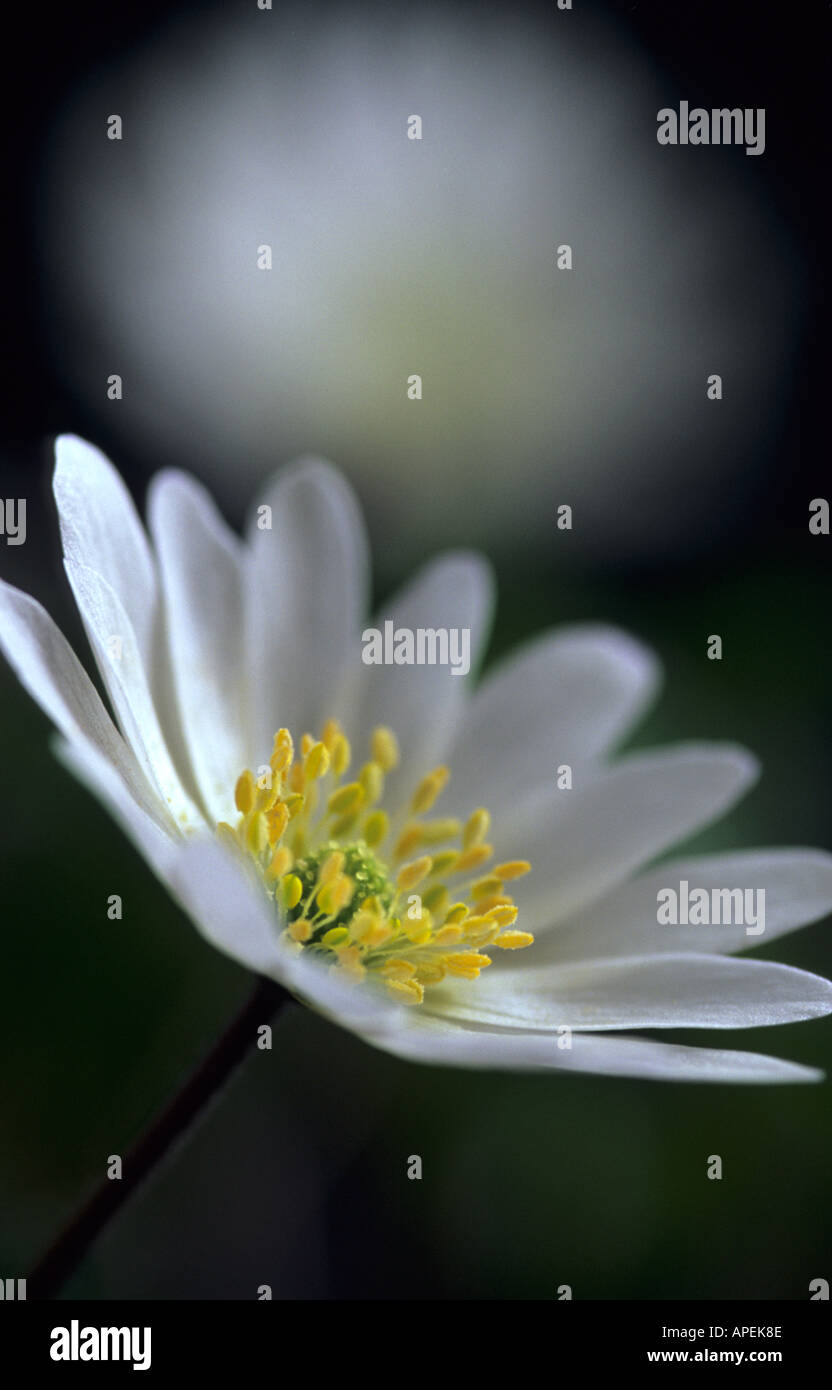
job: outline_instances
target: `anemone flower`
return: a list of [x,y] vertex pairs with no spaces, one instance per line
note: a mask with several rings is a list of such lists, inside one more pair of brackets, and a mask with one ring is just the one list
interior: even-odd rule
[[[733,955],[756,940],[739,920],[663,925],[656,906],[663,889],[686,883],[705,891],[765,892],[767,940],[832,910],[832,855],[806,849],[774,849],[652,864],[677,842],[726,812],[756,777],[755,759],[732,744],[700,742],[610,758],[656,690],[657,662],[635,640],[609,627],[581,626],[542,635],[476,684],[492,606],[491,574],[481,557],[457,552],[433,558],[375,619],[375,631],[394,634],[390,660],[367,664],[368,551],[359,510],[346,481],[325,462],[304,459],[279,473],[256,503],[245,543],[229,531],[203,488],[186,474],[162,472],[150,487],[148,538],[118,472],[96,449],[74,437],[60,438],[54,480],[66,570],[115,719],[57,627],[33,598],[4,584],[0,609],[0,642],[23,683],[58,727],[60,757],[104,802],[207,940],[372,1044],[406,1059],[459,1066],[567,1070],[666,1079],[764,1082],[816,1079],[813,1069],[753,1053],[685,1046],[627,1035],[638,1029],[754,1027],[815,1017],[832,1010],[831,983],[796,968]],[[442,639],[465,633],[470,640],[471,675],[443,660]],[[416,633],[432,644],[423,663],[414,657]]]

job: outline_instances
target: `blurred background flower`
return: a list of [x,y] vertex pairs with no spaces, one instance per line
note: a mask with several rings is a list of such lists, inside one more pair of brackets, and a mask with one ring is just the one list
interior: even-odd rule
[[[669,150],[656,144],[656,111],[678,97],[677,84],[652,66],[626,29],[600,11],[461,10],[314,5],[262,12],[252,5],[168,26],[149,44],[79,85],[54,129],[42,224],[60,367],[102,423],[152,456],[198,463],[228,500],[279,461],[310,448],[337,459],[361,485],[378,535],[394,532],[397,555],[410,562],[430,544],[477,542],[499,549],[551,546],[556,502],[570,502],[577,513],[572,551],[643,555],[689,547],[703,521],[725,527],[756,481],[750,460],[783,411],[783,381],[802,315],[803,276],[788,229],[766,212],[762,163],[738,150]],[[122,404],[108,402],[105,382],[114,371],[125,379]],[[723,375],[725,400],[708,402],[705,381],[713,371]],[[122,143],[104,138],[110,112],[124,119]],[[406,381],[415,372],[424,380],[422,402],[408,400]],[[571,245],[575,268],[557,269],[557,247]],[[424,122],[421,141],[406,137],[412,113]],[[262,244],[272,248],[272,270],[256,266]]]

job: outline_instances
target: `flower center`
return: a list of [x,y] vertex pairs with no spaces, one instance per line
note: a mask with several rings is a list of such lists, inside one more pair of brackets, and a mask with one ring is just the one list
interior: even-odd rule
[[276,733],[271,761],[254,772],[246,768],[236,783],[237,826],[220,823],[218,833],[252,859],[285,924],[283,939],[293,950],[310,952],[351,980],[376,980],[404,1004],[421,1004],[425,989],[450,975],[473,980],[492,962],[487,950],[524,948],[533,942],[531,934],[513,929],[519,912],[506,885],[530,870],[527,860],[506,861],[482,873],[494,854],[486,840],[491,818],[486,808],[476,808],[466,821],[429,816],[449,779],[449,769],[440,765],[421,778],[405,811],[393,822],[383,806],[385,779],[400,761],[396,736],[385,726],[373,730],[368,757],[352,781],[345,780],[352,762],[351,746],[337,721],[328,720],[319,739],[304,733],[298,755],[288,729]]

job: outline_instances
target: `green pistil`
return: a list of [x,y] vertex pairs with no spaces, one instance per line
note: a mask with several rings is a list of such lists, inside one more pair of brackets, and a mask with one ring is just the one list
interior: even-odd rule
[[[291,872],[299,877],[304,887],[299,904],[288,913],[289,920],[293,921],[303,915],[304,906],[317,882],[321,866],[333,852],[340,851],[344,856],[343,872],[353,880],[355,889],[352,899],[334,918],[329,919],[316,930],[307,945],[315,944],[324,933],[335,927],[348,926],[367,898],[375,897],[384,909],[389,909],[394,897],[395,889],[388,876],[386,868],[371,849],[362,840],[345,846],[333,840],[318,846],[296,862]],[[316,915],[317,907],[314,903],[308,915],[313,919]]]

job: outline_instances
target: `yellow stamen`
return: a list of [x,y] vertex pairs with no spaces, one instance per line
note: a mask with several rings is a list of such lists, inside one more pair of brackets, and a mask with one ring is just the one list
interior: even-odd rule
[[351,761],[351,750],[349,741],[342,733],[335,737],[331,751],[332,768],[336,778],[340,778],[349,766]]
[[335,927],[326,932],[322,939],[322,945],[329,948],[334,948],[347,942],[350,935],[349,930],[345,927]]
[[312,933],[312,927],[310,922],[303,918],[299,918],[289,925],[288,930],[289,934],[294,941],[301,943],[306,942],[310,937]]
[[331,795],[327,803],[329,812],[340,815],[346,812],[358,809],[364,800],[364,792],[362,786],[357,781],[345,785]]
[[424,989],[418,981],[412,980],[403,980],[391,979],[386,982],[387,989],[401,1002],[408,1005],[416,1005],[421,1004],[424,998]]
[[250,770],[246,769],[238,778],[235,789],[235,804],[237,809],[241,814],[246,815],[251,811],[254,803],[254,779]]
[[400,891],[406,892],[415,887],[430,873],[432,866],[432,859],[428,856],[424,856],[401,867],[397,875],[396,884]]
[[329,769],[330,761],[330,754],[325,744],[321,741],[312,745],[305,755],[305,768],[306,776],[313,781],[325,776]]
[[455,872],[462,872],[479,868],[493,855],[493,847],[487,844],[479,843],[463,851],[456,863]]
[[472,846],[480,843],[488,832],[491,818],[487,808],[477,808],[472,814],[466,824],[463,834],[463,848],[467,849]]
[[518,931],[506,931],[496,936],[494,944],[502,949],[512,950],[525,948],[529,946],[533,943],[534,939],[533,935],[529,933]]
[[384,772],[393,771],[399,764],[399,752],[398,743],[395,736],[391,730],[384,726],[379,726],[373,730],[371,738],[371,752],[373,760],[379,764]]
[[290,851],[285,847],[280,847],[275,852],[266,871],[267,879],[273,881],[284,876],[292,866],[293,857]]
[[385,812],[381,810],[376,810],[369,815],[364,825],[364,838],[369,847],[374,848],[383,842],[387,835],[389,826],[388,818]]
[[416,815],[421,815],[430,810],[446,785],[449,777],[449,771],[445,766],[440,766],[423,778],[419,784],[411,802],[411,810]]
[[[281,942],[295,954],[307,950],[350,983],[373,978],[404,1005],[420,1005],[425,990],[449,976],[472,981],[492,963],[486,949],[522,950],[532,942],[531,934],[512,929],[519,915],[508,885],[530,869],[527,860],[509,859],[482,873],[494,850],[485,840],[491,821],[486,808],[478,808],[463,822],[453,817],[426,819],[448,780],[449,769],[439,765],[421,779],[409,804],[409,820],[397,823],[392,844],[382,851],[392,829],[383,803],[386,775],[399,764],[398,743],[386,726],[372,731],[369,754],[352,782],[341,784],[353,755],[341,725],[334,719],[325,722],[320,738],[304,731],[297,759],[291,734],[285,728],[276,733],[271,760],[256,779],[246,768],[235,785],[236,827],[221,822],[216,833],[237,854],[247,851],[283,914],[301,914],[277,930]],[[456,876],[457,900],[452,902],[448,876]]]
[[372,761],[365,764],[361,770],[358,779],[363,790],[366,804],[371,805],[380,797],[384,784],[384,777],[383,770],[378,762]]
[[289,874],[282,879],[280,885],[280,897],[283,907],[291,911],[300,901],[303,890],[303,885],[301,880],[297,875]]
[[531,868],[531,864],[525,860],[513,860],[495,866],[493,872],[495,876],[502,880],[507,881],[516,879],[528,873]]

